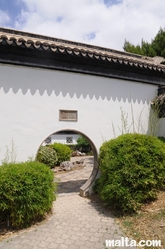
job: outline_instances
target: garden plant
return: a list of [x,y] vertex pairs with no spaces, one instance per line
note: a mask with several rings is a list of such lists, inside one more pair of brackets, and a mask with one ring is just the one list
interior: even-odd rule
[[105,204],[114,208],[117,212],[124,213],[129,213],[136,212],[142,204],[155,199],[159,190],[165,188],[165,144],[156,137],[138,134],[124,134],[115,139],[105,142],[100,149],[99,162],[101,172],[101,176],[97,183],[97,190]]
[[53,168],[57,163],[58,159],[56,151],[52,148],[48,146],[41,146],[39,150],[37,155],[37,159],[38,161],[47,165],[51,168]]
[[52,147],[53,149],[57,154],[57,155],[58,161],[57,159],[56,165],[60,165],[60,163],[66,161],[70,161],[71,153],[71,149],[67,145],[59,143],[55,143],[51,145],[49,145],[51,149]]
[[16,228],[20,228],[27,227],[44,217],[46,213],[50,212],[52,207],[53,201],[55,200],[56,196],[55,197],[56,186],[54,182],[54,176],[52,171],[44,164],[34,161],[28,161],[30,162],[18,163],[11,163],[0,166],[0,222],[4,223],[9,227]]

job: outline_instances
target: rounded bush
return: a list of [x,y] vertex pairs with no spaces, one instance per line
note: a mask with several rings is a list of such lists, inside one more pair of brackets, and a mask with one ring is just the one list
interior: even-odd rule
[[55,194],[56,186],[54,182],[54,176],[52,171],[44,164],[37,162],[26,162],[24,163],[12,164],[7,164],[0,167],[0,221],[6,222],[10,227],[19,228],[30,226],[34,222],[39,220],[44,217],[45,213],[49,212],[51,210],[53,201],[55,200]]
[[58,160],[56,151],[51,148],[52,147],[45,146],[41,146],[39,150],[37,155],[37,159],[38,161],[47,165],[51,168],[52,168],[56,165]]
[[58,160],[56,164],[56,165],[60,165],[60,163],[66,161],[70,161],[71,153],[71,149],[67,145],[59,143],[55,143],[49,146],[54,149],[56,151]]
[[102,174],[99,180],[99,193],[101,197],[106,204],[111,206],[117,210],[121,212],[135,212],[140,208],[141,204],[146,202],[150,200],[155,200],[157,191],[165,186],[165,144],[157,138],[145,135],[135,134],[126,134],[120,136],[117,138],[104,143],[101,148],[99,158],[100,169]]

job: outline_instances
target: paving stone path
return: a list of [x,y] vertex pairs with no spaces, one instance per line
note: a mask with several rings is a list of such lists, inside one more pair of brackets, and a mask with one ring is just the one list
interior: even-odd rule
[[78,194],[79,192],[80,187],[85,183],[90,176],[92,172],[93,168],[93,156],[89,156],[87,157],[72,157],[72,159],[70,159],[74,162],[75,161],[83,160],[84,158],[84,165],[87,165],[83,168],[80,168],[79,170],[67,172],[68,173],[57,174],[56,179],[58,182],[59,180],[58,189],[58,196],[62,196],[74,194]]
[[53,214],[49,220],[31,228],[23,231],[0,242],[0,249],[49,249],[47,248],[54,249],[105,249],[105,239],[120,239],[123,235],[121,231],[114,221],[113,217],[104,209],[100,203],[88,198],[83,198],[79,196],[79,188],[89,177],[91,173],[93,165],[92,157],[88,157],[86,160],[86,165],[83,169],[56,175],[56,178],[60,181],[57,200],[54,203]]

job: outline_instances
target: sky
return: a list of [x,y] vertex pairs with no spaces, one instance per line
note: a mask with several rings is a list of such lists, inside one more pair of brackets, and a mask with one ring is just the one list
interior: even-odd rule
[[0,27],[4,27],[19,30],[35,33],[78,42],[95,45],[118,50],[123,51],[124,42],[126,40],[136,45],[141,44],[142,39],[149,42],[156,36],[160,28],[165,28],[165,0],[0,0]]

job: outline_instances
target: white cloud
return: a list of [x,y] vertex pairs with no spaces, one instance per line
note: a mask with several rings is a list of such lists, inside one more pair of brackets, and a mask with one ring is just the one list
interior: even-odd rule
[[9,17],[8,13],[1,10],[0,11],[0,26],[7,26],[8,25],[10,21],[10,17]]
[[149,0],[142,0],[144,1],[135,0],[89,0],[21,0],[26,5],[26,9],[22,10],[16,21],[15,28],[35,33],[43,34],[60,38],[82,42],[89,43],[96,45],[122,50],[124,44],[124,40],[126,39],[135,44],[140,43],[142,38],[150,42],[152,38],[156,35],[160,27],[165,27],[165,17],[164,13],[165,5],[165,0],[157,0],[153,1]]

